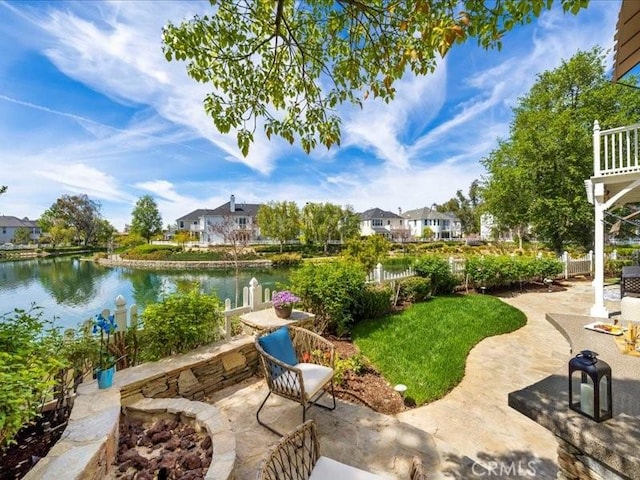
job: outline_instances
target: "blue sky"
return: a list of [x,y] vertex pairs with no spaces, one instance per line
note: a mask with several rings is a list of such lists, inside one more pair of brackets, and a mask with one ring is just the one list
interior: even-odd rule
[[412,209],[443,202],[484,174],[480,161],[507,135],[513,105],[532,87],[538,73],[555,68],[578,51],[598,45],[612,50],[619,0],[592,0],[589,8],[576,16],[563,14],[560,8],[544,13],[536,22],[506,34],[502,51],[485,51],[473,44],[454,46],[432,75],[419,78],[408,76],[397,84],[397,99],[389,105],[369,98],[362,109],[343,106],[342,146],[328,151],[322,147],[309,155],[281,140],[269,141],[259,132],[247,158],[240,154],[233,135],[219,135],[201,105],[208,88],[188,78],[183,62],[166,62],[161,49],[161,28],[169,19],[174,23],[208,11],[208,2],[133,1],[35,2],[0,0],[0,183],[10,190],[0,197],[0,214],[35,219],[61,195],[85,193],[102,204],[102,214],[120,230],[130,221],[132,208],[140,196],[151,193],[158,203],[165,225],[196,208],[216,208],[234,194],[237,202],[258,203],[271,201],[326,202],[353,206],[357,212],[376,207],[392,211]]

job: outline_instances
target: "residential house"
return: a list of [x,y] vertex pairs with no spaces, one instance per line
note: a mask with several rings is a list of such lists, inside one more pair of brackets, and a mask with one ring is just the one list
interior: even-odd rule
[[235,203],[235,195],[230,195],[230,201],[214,209],[198,209],[176,220],[178,230],[191,232],[201,244],[220,244],[227,243],[224,238],[235,231],[243,232],[248,236],[247,240],[256,240],[259,236],[259,230],[256,223],[257,214],[260,204]]
[[403,215],[406,225],[411,230],[411,236],[417,238],[423,238],[426,229],[429,228],[432,234],[431,238],[435,240],[462,238],[462,229],[460,220],[451,212],[443,213],[427,207],[406,211]]
[[495,230],[497,226],[493,215],[486,213],[480,216],[480,239],[485,241],[494,240],[508,241],[509,242],[514,241],[514,236],[512,230],[499,231]]
[[214,210],[208,209],[197,209],[181,217],[176,220],[177,231],[184,231],[189,232],[195,235],[198,231],[201,217],[211,213]]
[[386,238],[393,241],[400,241],[407,240],[410,235],[410,231],[406,227],[404,219],[399,215],[389,211],[384,211],[378,208],[373,208],[359,214],[360,218],[360,230],[361,236],[368,236],[377,234],[382,235]]
[[32,242],[36,243],[39,241],[41,234],[41,230],[36,221],[30,220],[27,218],[20,219],[14,216],[0,216],[0,244],[5,243],[13,243],[16,230],[20,228],[27,228],[30,232],[30,238]]

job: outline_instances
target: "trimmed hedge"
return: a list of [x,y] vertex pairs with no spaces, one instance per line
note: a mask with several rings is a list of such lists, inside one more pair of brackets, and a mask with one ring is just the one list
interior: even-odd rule
[[482,257],[470,257],[466,259],[465,271],[469,284],[476,288],[488,288],[505,287],[535,281],[541,281],[546,278],[553,278],[563,271],[563,266],[561,261],[555,259],[515,256],[484,256]]

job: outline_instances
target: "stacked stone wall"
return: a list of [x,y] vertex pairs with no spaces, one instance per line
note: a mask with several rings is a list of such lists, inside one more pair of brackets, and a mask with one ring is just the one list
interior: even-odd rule
[[627,478],[618,474],[601,463],[590,457],[573,445],[560,437],[556,436],[558,444],[557,452],[558,456],[558,464],[559,470],[557,476],[557,480],[624,480]]

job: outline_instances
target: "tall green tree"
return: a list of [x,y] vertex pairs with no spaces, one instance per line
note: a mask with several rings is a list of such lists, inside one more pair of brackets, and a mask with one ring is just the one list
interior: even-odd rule
[[286,241],[297,239],[300,231],[300,211],[295,202],[286,201],[280,202],[270,202],[265,205],[261,205],[258,211],[256,219],[261,235],[277,240],[280,244],[280,252],[283,252],[283,246]]
[[13,239],[14,243],[19,244],[28,244],[31,240],[31,230],[26,227],[20,227],[15,230]]
[[163,225],[162,218],[157,205],[155,201],[151,195],[144,195],[138,199],[132,213],[131,231],[138,234],[145,239],[148,243],[152,237],[162,232]]
[[79,195],[63,195],[48,209],[44,212],[38,222],[43,230],[48,231],[53,225],[63,226],[67,228],[72,228],[76,236],[76,240],[84,245],[90,245],[96,243],[96,238],[102,217],[100,212],[101,208],[100,203],[91,199],[85,194]]
[[495,227],[499,231],[510,231],[518,238],[520,250],[522,247],[523,238],[529,228],[531,207],[535,192],[535,186],[529,182],[526,170],[519,167],[510,144],[500,142],[498,148],[493,151],[485,162],[490,162],[492,166],[489,184],[492,188],[486,188],[483,192],[484,203],[483,210],[493,216]]
[[328,253],[328,246],[331,240],[340,240],[340,225],[343,215],[343,211],[340,206],[330,203],[307,203],[302,211],[301,228],[306,242],[322,244],[324,248],[324,252]]
[[109,243],[113,238],[117,230],[108,220],[104,219],[100,219],[96,235],[96,241],[101,244],[105,245]]
[[[389,103],[396,94],[395,83],[407,73],[424,75],[434,71],[439,57],[444,56],[453,44],[475,39],[484,49],[501,48],[503,35],[518,24],[528,23],[544,9],[551,8],[554,0],[502,0],[491,2],[480,0],[341,0],[333,1],[319,0],[293,1],[211,0],[212,13],[177,25],[170,23],[163,29],[163,47],[167,60],[188,61],[187,72],[196,81],[210,84],[212,91],[204,98],[204,107],[221,133],[235,130],[239,148],[247,156],[260,117],[267,136],[278,135],[292,143],[297,139],[307,153],[319,143],[329,147],[340,142],[340,119],[335,113],[337,105],[347,102],[359,105],[370,96],[379,97]],[[588,4],[588,0],[560,0],[564,10],[576,13]]]
[[588,203],[583,182],[593,174],[593,155],[592,144],[593,122],[597,119],[603,129],[629,124],[636,121],[640,114],[640,91],[610,82],[605,73],[605,56],[601,48],[595,48],[588,52],[581,51],[555,69],[540,74],[528,94],[523,97],[515,108],[509,138],[501,143],[483,162],[489,174],[485,182],[484,196],[491,205],[488,211],[496,216],[499,223],[511,226],[530,224],[538,238],[544,241],[558,253],[562,252],[566,244],[572,242],[589,249],[593,241],[593,207]]
[[346,246],[342,253],[343,257],[349,260],[357,262],[362,265],[366,272],[371,272],[377,264],[383,260],[388,254],[391,243],[381,235],[371,235],[363,239],[352,239],[347,241]]
[[482,199],[481,194],[481,183],[476,179],[470,184],[467,197],[462,190],[458,190],[454,197],[441,205],[436,205],[436,210],[440,212],[451,212],[460,220],[463,233],[466,235],[479,233],[480,229],[480,220]]
[[361,225],[361,219],[359,214],[355,212],[353,206],[347,205],[342,210],[342,214],[339,227],[340,238],[342,242],[346,242],[350,240],[359,239],[361,231],[360,229]]

